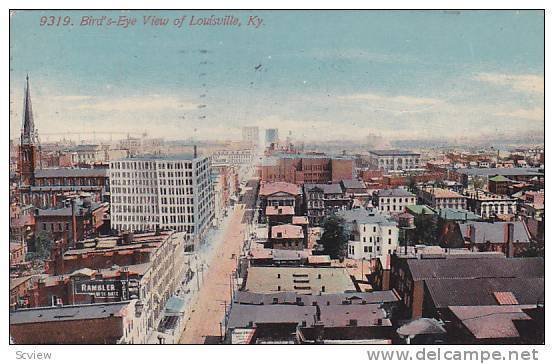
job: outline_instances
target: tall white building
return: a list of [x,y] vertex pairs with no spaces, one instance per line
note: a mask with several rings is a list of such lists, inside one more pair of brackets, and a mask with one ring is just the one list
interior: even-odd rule
[[109,174],[111,186],[111,220],[112,228],[121,231],[152,231],[157,227],[182,232],[186,232],[188,236],[202,238],[208,229],[214,214],[213,190],[210,178],[211,163],[209,158],[190,154],[173,156],[149,156],[126,158],[110,162]]
[[398,248],[398,240],[399,230],[396,222],[389,217],[378,213],[372,210],[360,209],[348,210],[340,211],[336,214],[344,218],[349,231],[348,252],[348,258],[353,259],[364,259],[368,260],[376,258],[383,259],[388,255],[393,253]]
[[248,143],[252,145],[257,145],[259,142],[259,129],[260,128],[256,127],[247,126],[242,128],[242,141],[246,143]]

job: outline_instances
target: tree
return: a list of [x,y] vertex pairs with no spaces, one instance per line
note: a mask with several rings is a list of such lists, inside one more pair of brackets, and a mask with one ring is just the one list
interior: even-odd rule
[[414,223],[416,227],[414,235],[414,243],[419,244],[432,245],[436,245],[438,238],[438,225],[436,220],[432,217],[424,215],[417,215],[414,219]]
[[409,192],[415,193],[417,188],[417,184],[414,176],[410,175],[408,178],[407,183],[407,188]]
[[345,221],[341,218],[333,215],[326,218],[323,224],[324,232],[319,242],[322,244],[324,253],[328,255],[333,259],[342,259],[347,256],[348,235],[345,229]]
[[545,249],[544,243],[539,242],[532,240],[529,245],[529,246],[522,250],[520,254],[518,254],[518,256],[523,257],[544,257]]
[[35,238],[35,258],[43,260],[50,258],[50,253],[53,243],[52,237],[45,231],[41,231]]

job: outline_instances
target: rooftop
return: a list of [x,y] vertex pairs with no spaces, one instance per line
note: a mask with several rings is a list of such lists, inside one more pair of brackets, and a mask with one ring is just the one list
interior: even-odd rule
[[475,230],[475,238],[473,243],[483,243],[490,242],[497,243],[506,242],[505,229],[507,224],[513,224],[514,228],[513,233],[513,242],[527,243],[530,242],[530,234],[522,221],[506,222],[478,222],[474,222],[462,223],[458,223],[460,231],[463,237],[467,238],[471,238],[469,232],[469,227],[473,226]]
[[43,322],[52,322],[97,319],[111,317],[121,317],[125,316],[125,309],[129,304],[129,302],[117,302],[113,303],[91,304],[52,307],[45,307],[25,309],[21,309],[10,312],[10,325],[14,325]]
[[336,215],[344,219],[349,224],[355,223],[360,224],[375,224],[391,226],[396,226],[396,222],[392,218],[361,208],[357,209],[347,210],[340,210],[336,212]]
[[409,151],[403,150],[392,149],[390,150],[370,150],[369,152],[370,154],[374,154],[380,156],[418,156],[421,154]]
[[341,184],[336,183],[322,184],[317,184],[305,183],[303,187],[305,193],[311,190],[316,189],[320,189],[325,194],[342,194],[342,189],[340,185]]
[[422,191],[429,193],[435,197],[436,198],[465,198],[465,197],[458,193],[451,190],[446,189],[442,188],[431,187],[429,188],[424,188]]
[[544,278],[544,258],[500,258],[488,257],[470,257],[462,259],[408,259],[407,262],[413,279],[418,280],[441,279],[466,279],[489,278],[517,277],[536,278]]
[[421,215],[433,215],[436,213],[433,209],[426,205],[409,205],[405,207],[407,211],[408,211],[414,214]]
[[240,328],[251,327],[255,324],[282,323],[301,324],[304,322],[311,327],[316,321],[316,306],[310,306],[274,305],[251,305],[233,304],[229,313],[228,328]]
[[366,188],[365,184],[361,181],[357,180],[351,180],[353,179],[349,180],[342,180],[341,182],[342,186],[346,189],[366,189]]
[[507,305],[498,299],[496,293],[503,292],[511,292],[515,298],[515,304],[535,305],[539,302],[544,300],[544,277],[540,278],[536,277],[521,277],[513,278],[499,277],[497,278],[459,279],[438,279],[426,280],[425,283],[434,304],[438,308],[444,308],[450,306],[472,306]]
[[540,173],[539,168],[463,168],[455,170],[458,173],[477,176],[493,176],[497,175],[508,176],[544,176],[544,173]]
[[444,220],[455,221],[481,220],[481,216],[477,215],[470,211],[461,209],[443,208],[438,210],[438,216]]
[[265,214],[269,216],[280,215],[294,215],[295,212],[293,207],[291,206],[267,206],[266,209]]
[[286,182],[270,182],[268,183],[262,183],[260,187],[259,194],[261,196],[269,196],[279,192],[283,192],[292,195],[297,196],[301,194],[301,191],[299,186],[295,184]]
[[48,178],[71,177],[106,177],[108,174],[108,168],[49,168],[47,169],[39,169],[35,171],[35,178]]
[[178,161],[191,161],[198,158],[204,158],[204,156],[199,155],[195,158],[193,153],[178,153],[180,154],[158,155],[154,155],[148,154],[136,156],[127,157],[119,159],[113,161]]
[[304,233],[302,227],[300,226],[289,224],[285,224],[281,225],[277,225],[272,227],[271,232],[271,238],[276,239],[295,239],[304,238]]
[[404,189],[398,188],[394,188],[396,189],[386,189],[378,190],[377,192],[377,196],[380,197],[415,197],[415,195]]
[[299,294],[318,294],[323,291],[326,293],[334,293],[355,292],[356,289],[346,268],[327,267],[323,268],[305,267],[250,267],[248,271],[248,277],[246,283],[246,291],[261,293],[273,293],[279,291],[288,291],[295,292]]
[[519,337],[520,335],[514,323],[514,320],[531,320],[531,318],[521,310],[526,306],[494,306],[450,306],[449,308],[455,317],[459,319],[462,323],[471,333],[475,338],[480,339],[513,338]]

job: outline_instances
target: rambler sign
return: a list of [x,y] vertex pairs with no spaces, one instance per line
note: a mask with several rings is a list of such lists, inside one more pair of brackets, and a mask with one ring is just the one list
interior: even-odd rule
[[128,299],[132,297],[129,296],[135,296],[133,298],[138,298],[138,289],[139,283],[137,280],[121,281],[114,281],[89,280],[83,281],[76,282],[75,289],[75,293],[80,294],[88,294],[97,297],[115,298]]

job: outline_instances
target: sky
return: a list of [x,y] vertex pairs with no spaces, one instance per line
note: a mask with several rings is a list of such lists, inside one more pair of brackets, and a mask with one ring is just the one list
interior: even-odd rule
[[[65,137],[85,138],[87,133],[118,138],[129,132],[170,139],[238,139],[243,126],[257,125],[261,128],[278,128],[281,136],[289,134],[295,139],[308,141],[349,139],[361,140],[371,133],[391,140],[427,138],[451,139],[544,134],[544,19],[541,11],[113,11],[18,11],[10,16],[10,137],[19,138],[25,77],[29,73],[36,126],[43,141]],[[138,21],[130,27],[81,25],[82,16],[133,17]],[[236,16],[241,26],[209,26],[189,25],[192,16],[196,18]],[[40,26],[42,16],[58,16],[74,25]],[[164,26],[144,25],[144,16],[167,17],[169,23]],[[264,20],[258,28],[248,24],[249,15]],[[186,15],[180,29],[172,22]]]

